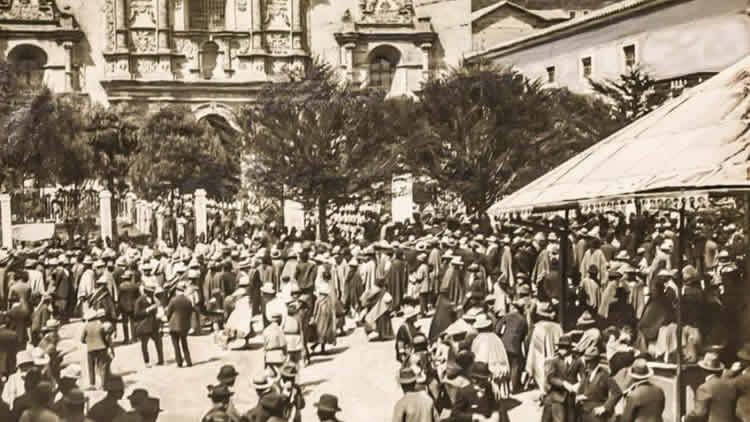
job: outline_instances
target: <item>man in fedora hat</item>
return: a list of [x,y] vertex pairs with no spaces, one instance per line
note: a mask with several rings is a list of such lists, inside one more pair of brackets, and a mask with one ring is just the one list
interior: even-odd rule
[[399,328],[396,333],[395,342],[396,360],[402,364],[406,363],[413,350],[413,340],[415,335],[419,332],[419,328],[415,325],[419,312],[415,305],[413,299],[409,299],[404,302],[403,313],[404,322]]
[[258,398],[258,403],[244,415],[243,419],[252,422],[258,422],[266,420],[262,418],[265,416],[263,408],[261,405],[261,400],[267,395],[277,392],[277,388],[272,378],[268,376],[267,372],[264,370],[257,373],[253,379],[252,384]]
[[[218,375],[217,373],[217,380],[220,385],[224,386],[231,391],[235,386],[237,378],[239,375],[234,366],[230,364],[221,365]],[[230,398],[225,410],[233,420],[241,420],[240,415],[236,408],[232,399]]]
[[130,344],[131,340],[131,334],[135,339],[134,316],[135,303],[139,296],[138,288],[133,279],[134,275],[131,270],[126,270],[120,275],[121,281],[119,288],[119,297],[118,306],[122,321],[124,340],[124,344]]
[[509,420],[506,411],[501,403],[497,401],[491,383],[492,373],[485,362],[476,362],[472,365],[470,375],[471,383],[457,391],[454,405],[451,412],[450,421],[461,422],[467,421],[484,420],[506,422]]
[[232,418],[228,412],[228,408],[231,398],[234,394],[227,386],[220,384],[215,386],[211,385],[207,386],[208,392],[208,396],[211,400],[212,406],[204,415],[201,419],[201,422],[234,422],[238,420]]
[[164,363],[162,338],[160,330],[160,323],[156,316],[159,305],[154,297],[157,286],[150,283],[143,283],[143,293],[135,302],[134,307],[135,335],[139,338],[141,345],[141,350],[144,362],[148,366],[150,362],[148,350],[148,341],[152,340],[155,344],[158,358],[157,365],[163,365]]
[[191,327],[191,318],[194,311],[192,302],[184,295],[185,288],[185,284],[181,283],[176,286],[176,293],[171,299],[166,309],[166,317],[168,321],[170,337],[172,342],[178,367],[182,367],[184,357],[184,363],[189,367],[193,366],[187,338]]
[[694,406],[692,410],[687,416],[687,422],[712,422],[735,421],[737,393],[736,385],[732,380],[720,377],[724,369],[724,364],[720,361],[718,352],[710,351],[705,354],[703,359],[698,362],[698,366],[703,369],[705,376],[703,384],[699,386],[695,393]]
[[618,420],[621,422],[661,422],[665,406],[665,395],[663,390],[649,381],[654,373],[645,359],[637,358],[628,371],[628,376],[633,382],[623,393],[623,397],[624,401],[622,413]]
[[102,275],[98,277],[95,283],[95,289],[89,298],[88,302],[89,304],[89,309],[93,309],[97,310],[102,309],[105,315],[104,320],[108,322],[115,322],[117,319],[117,312],[115,302],[115,298],[112,293],[108,284],[108,278]]
[[573,340],[567,335],[563,335],[557,340],[555,356],[544,363],[545,377],[545,392],[542,422],[570,422],[574,420],[575,411],[574,404],[575,395],[579,388],[579,381],[585,376],[583,363],[572,355]]
[[606,360],[602,364],[602,356],[596,346],[592,345],[586,349],[582,356],[585,367],[585,375],[581,380],[580,386],[576,396],[581,422],[606,422],[614,412],[614,408],[621,396],[621,390],[610,374]]
[[281,395],[285,398],[285,407],[286,411],[284,417],[291,422],[301,422],[301,411],[305,406],[305,401],[301,387],[297,383],[297,379],[299,375],[299,371],[296,364],[288,363],[283,365],[280,371],[279,387]]
[[[86,404],[88,400],[82,390],[76,387],[66,392],[60,400],[55,412],[60,419],[60,420],[67,421],[96,422],[93,418],[84,416]],[[105,419],[108,421],[120,420],[124,414],[124,412],[116,417],[118,419]]]
[[525,303],[521,300],[517,299],[511,303],[510,312],[501,316],[496,325],[495,329],[495,333],[501,336],[508,358],[509,364],[511,393],[515,394],[519,391],[521,386],[520,382],[525,358],[524,342],[528,334],[528,324],[524,312]]
[[111,342],[111,337],[114,331],[114,327],[112,324],[103,322],[104,312],[103,310],[96,311],[89,309],[84,317],[87,321],[85,325],[81,338],[81,343],[86,344],[88,361],[89,387],[93,389],[96,384],[96,374],[98,374],[99,381],[101,386],[106,381],[110,373],[109,367],[113,356],[109,354],[113,350]]
[[114,420],[121,415],[125,413],[124,409],[117,402],[122,399],[124,395],[125,385],[122,377],[118,375],[111,375],[104,383],[104,389],[106,396],[101,400],[93,405],[89,410],[87,416],[95,422],[109,422]]
[[437,413],[432,399],[423,391],[417,389],[417,384],[424,381],[419,376],[414,368],[408,366],[400,369],[397,378],[404,394],[396,403],[394,407],[392,421],[395,422],[431,422],[437,420]]
[[317,408],[317,415],[320,422],[341,422],[336,417],[336,413],[340,411],[338,399],[335,395],[329,394],[322,394],[317,402],[312,405]]

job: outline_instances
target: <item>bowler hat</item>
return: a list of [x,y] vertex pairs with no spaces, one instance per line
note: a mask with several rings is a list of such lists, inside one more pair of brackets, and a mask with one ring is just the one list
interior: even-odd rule
[[135,388],[127,398],[130,401],[135,403],[139,403],[143,401],[149,397],[148,394],[147,390],[140,388]]
[[280,394],[274,391],[261,397],[260,403],[261,407],[267,410],[272,411],[280,411],[284,406],[284,397]]
[[120,391],[124,391],[125,385],[122,377],[118,375],[112,375],[108,377],[103,387],[104,391],[110,391],[115,392]]
[[479,361],[480,362],[475,362],[472,366],[471,373],[471,377],[475,379],[489,379],[491,376],[487,363]]
[[226,399],[234,395],[234,393],[230,391],[228,387],[224,384],[220,384],[215,386],[209,385],[207,388],[209,392],[208,397],[212,399],[221,400]]
[[220,381],[237,377],[239,374],[236,370],[234,366],[232,365],[227,364],[222,366],[216,378]]
[[158,398],[146,397],[141,405],[138,413],[148,416],[153,416],[164,411],[160,407],[160,401]]
[[567,335],[562,335],[557,341],[556,346],[559,350],[563,348],[568,349],[572,347],[573,343],[571,337]]
[[335,413],[341,411],[338,404],[338,399],[336,396],[329,394],[322,394],[320,397],[318,402],[312,405],[320,411]]

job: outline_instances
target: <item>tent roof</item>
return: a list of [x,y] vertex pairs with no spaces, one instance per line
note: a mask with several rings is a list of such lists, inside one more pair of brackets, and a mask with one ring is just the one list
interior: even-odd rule
[[568,204],[583,203],[599,206],[603,203],[632,199],[638,196],[659,193],[663,194],[690,191],[706,191],[714,189],[750,189],[750,173],[748,169],[750,133],[750,55],[739,62],[700,85],[693,88],[572,158],[490,208],[490,214],[529,213],[533,207],[562,207]]

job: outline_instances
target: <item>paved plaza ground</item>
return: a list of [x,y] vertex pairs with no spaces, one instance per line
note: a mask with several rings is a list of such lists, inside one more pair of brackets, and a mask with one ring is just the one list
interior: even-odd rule
[[[197,421],[210,406],[206,386],[216,382],[216,375],[221,365],[228,363],[234,364],[240,374],[235,387],[236,394],[234,398],[237,407],[244,412],[256,403],[257,397],[252,387],[252,378],[263,366],[261,339],[257,337],[249,350],[235,351],[224,351],[214,345],[211,335],[189,338],[194,365],[192,368],[177,368],[169,337],[164,337],[166,366],[146,368],[142,361],[139,344],[118,346],[112,372],[123,374],[127,387],[127,392],[136,387],[147,388],[151,395],[161,398],[161,406],[164,410],[158,421],[168,422]],[[402,394],[395,378],[398,366],[395,357],[393,341],[372,343],[368,341],[362,328],[356,328],[347,336],[339,337],[337,345],[325,356],[313,356],[311,365],[302,369],[300,381],[307,404],[302,413],[302,421],[318,421],[312,404],[324,393],[331,393],[340,397],[340,420],[347,422],[390,422],[393,406]],[[529,392],[513,398],[516,407],[511,412],[511,420],[522,421],[538,421],[541,411],[534,399],[539,393]],[[92,403],[102,397],[103,393],[97,391],[89,393]]]

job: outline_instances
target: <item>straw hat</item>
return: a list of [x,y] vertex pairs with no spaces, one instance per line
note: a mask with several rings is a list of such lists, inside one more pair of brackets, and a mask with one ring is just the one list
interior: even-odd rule
[[451,260],[450,264],[454,265],[463,266],[464,263],[463,262],[461,257],[459,256],[454,256]]
[[648,365],[647,361],[641,358],[637,358],[631,366],[628,371],[628,376],[635,380],[644,380],[648,379],[654,375],[654,371]]
[[482,314],[478,315],[474,323],[473,322],[473,327],[479,330],[479,329],[483,329],[491,326],[492,324],[492,320],[488,318],[489,317],[485,314]]
[[720,361],[718,353],[714,352],[707,352],[704,356],[702,360],[696,364],[707,371],[714,372],[722,372],[725,368],[724,364]]
[[267,283],[264,283],[261,289],[261,293],[273,295],[274,294],[276,294],[275,287],[274,289],[273,283],[269,282],[265,282]]

